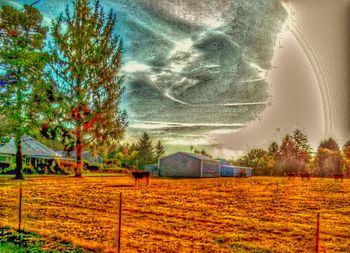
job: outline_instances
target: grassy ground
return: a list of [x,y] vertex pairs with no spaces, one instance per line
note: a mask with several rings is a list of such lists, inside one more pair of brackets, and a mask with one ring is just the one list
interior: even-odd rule
[[[85,177],[80,179],[71,177],[31,177],[23,182],[23,228],[51,238],[55,236],[80,246],[114,252],[117,246],[119,193],[123,194],[122,238],[121,243],[122,252],[251,252],[260,253],[279,252],[283,253],[314,252],[315,242],[316,212],[321,213],[321,247],[328,252],[350,252],[350,179],[338,183],[331,179],[312,179],[308,182],[297,179],[289,180],[285,178],[262,178],[258,177],[246,179],[225,178],[209,179],[153,179],[150,186],[133,187],[133,180],[128,177]],[[19,182],[11,180],[7,177],[0,177],[0,225],[18,226],[18,206]]]
[[24,231],[19,232],[9,227],[0,227],[0,253],[26,253],[41,252],[45,253],[54,252],[84,253],[95,252],[92,250],[84,249],[77,247],[73,246],[71,242],[63,241],[58,238],[46,238],[36,233]]

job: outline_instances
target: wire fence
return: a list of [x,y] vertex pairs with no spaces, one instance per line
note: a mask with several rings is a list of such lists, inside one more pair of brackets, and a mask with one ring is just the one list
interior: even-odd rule
[[[27,179],[22,183],[10,180],[0,180],[0,225],[36,232],[41,235],[60,238],[86,248],[100,249],[106,252],[118,252],[137,242],[139,236],[152,235],[153,244],[161,245],[173,236],[182,236],[193,241],[202,239],[196,238],[195,228],[186,224],[201,225],[206,224],[208,231],[233,230],[238,233],[243,229],[262,231],[271,229],[270,225],[274,218],[271,214],[276,210],[289,210],[290,202],[284,202],[284,198],[294,201],[295,207],[300,213],[291,213],[281,218],[278,222],[291,222],[286,226],[272,224],[273,232],[286,233],[298,232],[297,236],[304,235],[305,245],[310,248],[310,252],[324,252],[322,242],[322,212],[318,215],[317,206],[322,205],[329,206],[330,210],[341,203],[349,202],[350,197],[348,192],[341,183],[336,183],[331,180],[326,181],[327,191],[335,193],[336,197],[326,192],[324,185],[307,181],[303,183],[299,179],[298,187],[307,194],[314,193],[317,198],[298,195],[292,195],[285,193],[288,189],[294,192],[296,182],[286,180],[281,183],[238,179],[204,180],[160,181],[161,187],[134,187],[131,178],[126,181],[120,181],[86,178],[82,180],[64,177],[59,177],[48,180],[35,180]],[[261,202],[268,203],[267,207],[270,213],[259,210],[264,216],[257,217],[247,205],[254,209],[254,201],[250,198],[255,194],[259,194]],[[232,210],[246,210],[251,217],[247,216],[243,213],[233,213]],[[121,193],[127,193],[122,207]],[[254,220],[259,227],[254,227],[248,222]],[[253,192],[253,188],[260,189],[258,193]],[[300,221],[304,220],[305,224],[298,226]],[[190,193],[184,189],[191,189]],[[227,207],[229,203],[233,208]],[[158,242],[154,239],[163,240]],[[141,223],[145,221],[150,223]]]

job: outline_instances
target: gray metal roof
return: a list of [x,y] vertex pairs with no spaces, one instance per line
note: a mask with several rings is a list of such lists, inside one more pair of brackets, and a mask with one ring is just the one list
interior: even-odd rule
[[[22,154],[29,157],[46,158],[52,158],[61,157],[63,156],[54,151],[49,148],[43,144],[39,142],[30,136],[24,135],[22,138]],[[11,138],[11,139],[8,143],[1,147],[0,148],[0,155],[16,155],[16,148],[14,138]]]
[[192,157],[197,159],[204,160],[215,160],[213,159],[208,157],[200,154],[197,154],[185,152],[178,152],[172,155],[180,154]]

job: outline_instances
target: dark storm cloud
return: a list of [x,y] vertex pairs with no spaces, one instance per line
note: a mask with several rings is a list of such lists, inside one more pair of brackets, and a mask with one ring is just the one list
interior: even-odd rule
[[[220,0],[216,1],[168,0],[101,0],[107,11],[112,7],[117,13],[118,21],[116,31],[123,39],[125,46],[123,73],[126,78],[126,92],[123,98],[123,107],[128,111],[130,123],[138,121],[152,121],[188,123],[245,123],[256,118],[264,109],[265,104],[237,105],[239,103],[264,102],[268,99],[267,86],[263,75],[269,67],[277,34],[286,16],[285,12],[279,0]],[[67,2],[71,6],[71,1],[41,1],[37,6],[47,19],[55,17],[63,11]],[[17,3],[29,3],[32,1],[13,1]]]

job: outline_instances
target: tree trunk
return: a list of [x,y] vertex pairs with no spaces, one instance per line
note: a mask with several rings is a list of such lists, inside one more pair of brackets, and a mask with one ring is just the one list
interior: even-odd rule
[[83,159],[82,152],[83,150],[81,142],[81,129],[79,125],[76,132],[76,162],[75,177],[80,177],[82,176],[83,162],[84,164]]
[[16,157],[16,174],[14,179],[19,180],[23,180],[24,178],[22,174],[22,153],[21,142],[21,138],[16,138],[16,144],[17,148]]

